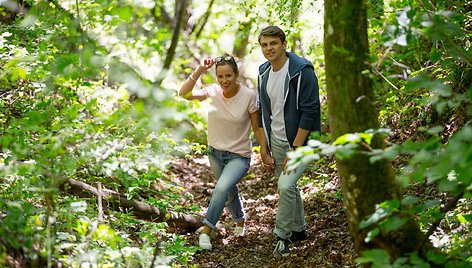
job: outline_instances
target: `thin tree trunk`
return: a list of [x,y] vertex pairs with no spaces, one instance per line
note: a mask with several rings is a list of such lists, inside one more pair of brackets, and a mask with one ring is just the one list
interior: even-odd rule
[[174,31],[172,36],[172,40],[165,59],[163,68],[166,70],[169,69],[173,59],[175,53],[179,38],[182,24],[183,22],[184,12],[187,6],[187,0],[179,0],[177,6],[177,16],[175,19]]
[[182,25],[185,11],[187,4],[187,0],[182,0],[180,1],[176,1],[176,16],[174,22],[174,29],[170,45],[165,58],[163,68],[159,73],[155,82],[154,85],[159,86],[165,78],[172,62],[174,57],[177,46],[179,39]]
[[235,44],[234,45],[233,52],[233,56],[234,56],[241,59],[245,57],[247,53],[247,47],[249,43],[249,38],[253,22],[252,18],[250,20],[245,22],[241,22],[239,25],[239,29],[236,34]]
[[[329,123],[334,139],[346,133],[362,132],[368,129],[375,129],[379,128],[378,118],[372,84],[369,75],[369,50],[367,33],[366,0],[326,0],[325,5],[324,34],[324,43],[326,66],[326,77],[328,100]],[[366,235],[368,230],[359,230],[359,223],[374,212],[376,205],[386,200],[401,198],[401,191],[396,182],[391,162],[386,160],[370,163],[367,154],[359,152],[354,157],[342,160],[337,158],[338,171],[341,178],[342,190],[351,233],[358,251],[373,248],[382,248],[388,251],[393,258],[404,255],[409,252],[413,251],[422,240],[422,235],[415,223],[410,219],[399,231],[387,234],[382,233],[370,243],[365,242]],[[372,148],[384,148],[384,142],[381,137],[375,137],[372,142]]]
[[[299,21],[300,8],[302,4],[302,0],[293,0],[291,1],[290,12],[290,25],[293,26],[297,25]],[[301,34],[298,30],[298,32],[294,32],[290,34],[290,37],[292,45],[290,50],[295,53],[296,53],[305,57],[305,54],[301,45],[302,44],[301,39]],[[294,27],[297,28],[299,27]]]
[[[196,39],[198,39],[200,36],[211,14],[212,7],[215,1],[213,0],[211,0],[208,5],[207,10],[205,13],[197,23],[192,28],[192,32],[196,31],[195,38]],[[198,30],[195,28],[198,27]]]

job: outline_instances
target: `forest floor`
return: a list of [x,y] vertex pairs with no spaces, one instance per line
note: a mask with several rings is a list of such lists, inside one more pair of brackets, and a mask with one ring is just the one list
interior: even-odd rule
[[[304,200],[305,216],[309,240],[291,244],[291,256],[283,258],[277,258],[273,256],[273,249],[272,242],[274,238],[272,233],[277,205],[278,195],[276,189],[276,181],[271,173],[263,169],[258,155],[254,153],[250,169],[247,176],[238,184],[247,216],[245,237],[237,238],[232,236],[233,223],[228,213],[225,209],[216,229],[211,235],[211,239],[213,247],[212,251],[200,251],[191,257],[189,264],[199,267],[353,267],[360,267],[355,262],[356,254],[353,243],[348,231],[348,226],[340,191],[339,179],[335,171],[331,169],[325,171],[309,167],[300,180],[300,189]],[[180,182],[195,198],[192,202],[199,204],[202,208],[201,215],[204,216],[215,182],[206,156],[202,156],[174,162],[171,170],[173,179]],[[198,233],[187,234],[189,242],[198,245]]]

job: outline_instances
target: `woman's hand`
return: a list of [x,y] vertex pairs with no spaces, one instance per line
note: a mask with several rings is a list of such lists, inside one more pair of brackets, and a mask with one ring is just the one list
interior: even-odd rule
[[200,64],[200,66],[206,70],[210,69],[215,63],[215,60],[212,58],[205,58]]

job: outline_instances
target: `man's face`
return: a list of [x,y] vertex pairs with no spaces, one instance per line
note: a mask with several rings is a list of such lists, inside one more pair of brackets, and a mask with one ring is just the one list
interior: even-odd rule
[[273,62],[282,57],[285,53],[286,46],[286,42],[282,43],[281,39],[279,37],[267,36],[262,36],[260,39],[260,44],[262,52],[264,56],[268,61]]

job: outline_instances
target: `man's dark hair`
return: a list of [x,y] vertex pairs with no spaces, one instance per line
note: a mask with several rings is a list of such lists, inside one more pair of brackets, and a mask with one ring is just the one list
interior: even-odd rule
[[259,44],[260,42],[261,37],[266,36],[268,36],[279,37],[283,44],[286,40],[286,36],[283,30],[281,29],[277,26],[268,26],[264,28],[263,28],[260,33],[258,39]]

